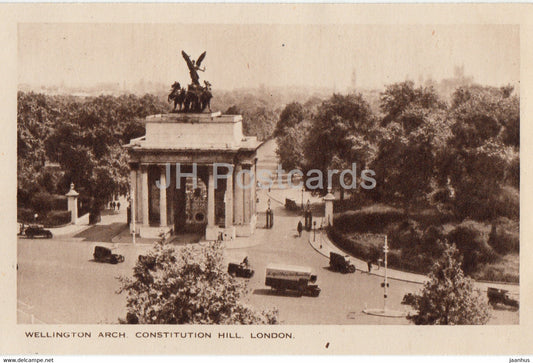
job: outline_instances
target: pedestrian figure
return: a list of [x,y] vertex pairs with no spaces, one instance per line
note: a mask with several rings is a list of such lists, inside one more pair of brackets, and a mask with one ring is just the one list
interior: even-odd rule
[[114,211],[115,210],[116,204],[114,200],[112,203],[112,207]]
[[301,237],[302,233],[303,227],[301,220],[298,222],[297,229],[299,237]]
[[120,211],[120,204],[121,206],[120,202],[117,202],[117,210]]
[[368,260],[367,263],[368,269],[368,273],[371,273],[372,265],[372,264],[371,260]]

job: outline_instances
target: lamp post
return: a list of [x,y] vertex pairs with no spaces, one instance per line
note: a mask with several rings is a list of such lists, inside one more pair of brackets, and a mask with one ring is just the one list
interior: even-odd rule
[[304,193],[305,187],[302,186],[301,193],[301,208],[303,211],[304,207]]
[[314,221],[313,224],[313,242],[317,241],[316,240],[316,221]]
[[383,249],[384,253],[384,304],[383,311],[386,312],[387,310],[387,305],[386,307],[387,301],[387,289],[388,285],[387,276],[387,255],[389,251],[387,240],[387,235],[385,235],[385,241]]
[[367,314],[372,315],[394,318],[401,318],[405,317],[406,313],[404,311],[390,310],[387,308],[388,288],[388,280],[387,261],[387,257],[389,250],[387,239],[387,235],[384,236],[385,239],[383,248],[384,256],[384,281],[381,285],[384,289],[384,300],[382,309],[378,308],[366,308],[362,311]]

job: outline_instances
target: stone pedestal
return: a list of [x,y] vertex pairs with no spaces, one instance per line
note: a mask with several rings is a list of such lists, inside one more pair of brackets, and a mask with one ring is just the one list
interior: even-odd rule
[[68,201],[68,211],[71,212],[71,223],[73,224],[77,224],[78,214],[77,201],[79,194],[74,189],[74,183],[71,183],[69,192],[66,194]]
[[335,199],[335,198],[331,192],[331,188],[328,188],[328,194],[324,197],[325,205],[325,219],[326,226],[332,226],[333,224],[333,203]]

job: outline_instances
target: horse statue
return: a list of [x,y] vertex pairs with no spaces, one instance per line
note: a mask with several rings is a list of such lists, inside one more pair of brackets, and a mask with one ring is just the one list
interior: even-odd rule
[[211,92],[211,86],[210,82],[206,81],[204,81],[205,86],[200,96],[201,111],[202,110],[203,112],[207,107],[211,112],[210,101],[213,96]]
[[189,85],[185,96],[184,105],[184,112],[201,112],[200,96],[202,88],[193,84]]
[[184,104],[186,96],[186,90],[182,88],[179,82],[173,82],[175,83],[171,86],[172,90],[168,96],[168,100],[169,104],[173,99],[174,103],[174,107],[173,111],[176,111],[177,106],[179,106],[178,111],[182,111],[184,107]]

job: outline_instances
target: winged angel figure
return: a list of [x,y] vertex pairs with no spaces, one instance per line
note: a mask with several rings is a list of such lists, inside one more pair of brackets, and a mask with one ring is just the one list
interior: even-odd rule
[[206,55],[206,51],[203,52],[196,61],[190,59],[190,56],[188,55],[183,51],[182,50],[182,55],[186,62],[189,69],[191,79],[193,84],[200,87],[198,71],[205,71],[205,66],[203,69],[200,67],[201,63],[205,57]]

